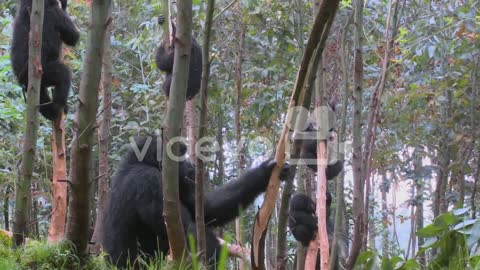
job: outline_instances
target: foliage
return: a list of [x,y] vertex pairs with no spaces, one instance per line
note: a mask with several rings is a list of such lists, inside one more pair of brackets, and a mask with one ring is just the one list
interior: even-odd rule
[[431,254],[433,258],[426,266],[428,270],[443,269],[461,270],[466,269],[476,269],[479,265],[479,256],[475,253],[480,239],[480,219],[468,219],[468,208],[456,209],[438,216],[433,223],[421,229],[417,232],[417,236],[425,238],[427,240],[414,258],[407,259],[397,256],[384,256],[377,254],[375,250],[363,252],[359,257],[356,263],[356,269],[407,270],[412,270],[423,269],[416,259],[427,254]]

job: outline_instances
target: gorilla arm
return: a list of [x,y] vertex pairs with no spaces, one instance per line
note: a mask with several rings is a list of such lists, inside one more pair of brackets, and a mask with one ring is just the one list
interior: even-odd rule
[[59,7],[54,8],[55,15],[57,18],[55,27],[60,34],[61,40],[66,44],[69,46],[75,46],[79,40],[80,34],[78,30],[69,16],[67,12]]
[[[205,203],[205,221],[207,226],[221,226],[237,217],[239,214],[239,208],[243,209],[253,202],[258,195],[266,190],[271,173],[276,163],[273,159],[269,159],[261,164],[257,167],[249,169],[236,180],[229,182],[218,188],[206,194]],[[288,173],[288,165],[282,169],[281,180]]]

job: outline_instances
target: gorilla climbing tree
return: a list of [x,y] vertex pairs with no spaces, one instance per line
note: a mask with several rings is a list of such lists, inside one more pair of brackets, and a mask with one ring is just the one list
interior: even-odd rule
[[72,142],[70,168],[70,191],[66,231],[66,238],[74,244],[78,255],[82,257],[87,255],[88,232],[90,225],[90,193],[92,180],[89,173],[90,171],[94,131],[96,127],[96,117],[98,105],[98,92],[101,74],[102,58],[104,43],[107,28],[111,22],[111,18],[109,12],[112,0],[99,0],[97,1],[92,1],[90,11],[90,26],[88,34],[87,45],[78,99],[78,105],[74,121],[74,137]]
[[[66,105],[71,83],[71,71],[60,59],[62,43],[72,46],[76,45],[79,39],[79,33],[71,19],[64,9],[59,6],[57,0],[44,0],[45,16],[43,27],[42,40],[44,44],[41,49],[43,57],[41,58],[42,70],[42,80],[40,92],[40,104],[39,109],[42,115],[49,120],[56,120],[63,110],[67,110]],[[33,0],[21,0],[18,12],[15,19],[11,53],[11,60],[14,73],[19,83],[25,92],[28,81],[28,39],[30,20],[30,11]],[[51,99],[48,93],[48,87],[54,87],[53,96]],[[66,2],[62,2],[62,7],[66,6]]]

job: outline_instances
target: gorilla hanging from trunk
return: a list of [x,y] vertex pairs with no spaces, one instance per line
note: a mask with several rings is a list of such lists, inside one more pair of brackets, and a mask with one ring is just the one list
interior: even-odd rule
[[[192,38],[192,45],[191,49],[188,82],[186,100],[189,100],[193,98],[199,93],[200,89],[202,70],[202,51],[200,46],[194,38]],[[174,42],[170,46],[170,41],[168,37],[165,37],[157,49],[155,60],[157,67],[166,74],[165,80],[162,87],[167,97],[169,96],[170,92],[174,58]],[[158,22],[161,26],[165,21],[165,17],[162,15],[158,17]],[[176,28],[174,24],[172,24],[172,36],[175,37]]]
[[[80,34],[73,22],[66,11],[67,4],[67,0],[44,0],[44,14],[41,57],[41,62],[43,71],[41,80],[40,99],[40,105],[39,110],[44,117],[50,120],[56,119],[62,112],[67,110],[67,100],[71,83],[71,73],[69,68],[60,59],[62,43],[71,46],[75,46],[79,39]],[[11,61],[14,73],[19,83],[23,89],[24,93],[27,91],[28,81],[29,36],[30,28],[30,16],[32,5],[32,0],[21,0],[17,13],[13,27],[13,37],[11,49]],[[47,89],[53,86],[53,98],[51,99]]]

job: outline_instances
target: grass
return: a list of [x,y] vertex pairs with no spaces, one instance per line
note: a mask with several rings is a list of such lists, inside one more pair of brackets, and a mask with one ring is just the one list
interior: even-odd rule
[[[117,268],[108,262],[104,253],[90,256],[86,262],[82,264],[80,260],[75,254],[73,246],[68,242],[61,242],[57,244],[49,244],[43,241],[30,241],[22,248],[15,250],[11,248],[11,239],[5,238],[0,235],[0,270],[29,270],[33,269],[38,270],[56,269],[75,270],[115,270]],[[187,259],[176,266],[173,262],[166,261],[163,257],[158,257],[150,258],[143,256],[138,257],[136,261],[137,269],[154,270],[203,270],[204,268],[198,261],[197,256],[193,255],[191,259]],[[227,249],[223,246],[220,256],[217,270],[225,270],[227,262]],[[134,268],[130,266],[126,270],[133,270]],[[189,241],[191,245],[193,241]]]

